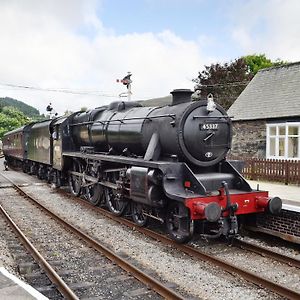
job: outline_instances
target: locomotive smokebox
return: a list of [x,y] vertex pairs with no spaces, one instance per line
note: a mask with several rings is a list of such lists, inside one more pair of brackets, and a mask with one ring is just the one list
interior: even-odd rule
[[175,105],[182,103],[186,103],[191,101],[191,96],[193,92],[189,89],[176,89],[171,92],[172,96],[172,106]]

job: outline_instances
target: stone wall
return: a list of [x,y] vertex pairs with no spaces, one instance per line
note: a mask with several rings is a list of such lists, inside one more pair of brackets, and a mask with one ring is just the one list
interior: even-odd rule
[[243,157],[247,157],[266,158],[266,120],[255,120],[253,121],[233,121],[233,131],[232,148],[230,152],[230,156]]

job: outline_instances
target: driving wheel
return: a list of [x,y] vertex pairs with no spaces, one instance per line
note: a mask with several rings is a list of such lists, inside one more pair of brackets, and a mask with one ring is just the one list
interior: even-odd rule
[[[110,187],[105,187],[104,190],[106,205],[110,212],[117,216],[119,216],[123,214],[127,205],[128,202],[118,193],[116,188]],[[111,183],[116,184],[119,174],[118,172],[112,172],[107,174],[107,178],[106,180]]]
[[94,184],[87,187],[86,188],[86,197],[89,202],[95,206],[99,205],[100,204],[103,197],[103,187],[99,184]]
[[[79,196],[81,192],[81,189],[82,181],[80,176],[70,173],[69,176],[69,185],[71,193],[75,196]],[[80,164],[76,161],[74,161],[72,167],[72,171],[79,173],[81,173],[81,171]]]
[[146,225],[148,221],[148,216],[144,214],[143,204],[135,202],[132,202],[132,218],[135,223],[136,224],[141,227],[147,226]]

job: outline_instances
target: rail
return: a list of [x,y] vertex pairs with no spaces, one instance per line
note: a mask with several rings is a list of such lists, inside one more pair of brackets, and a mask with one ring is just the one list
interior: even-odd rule
[[254,252],[261,255],[269,257],[273,259],[289,265],[293,267],[300,268],[300,260],[293,258],[289,256],[283,255],[277,252],[273,251],[261,246],[252,244],[248,242],[239,239],[235,239],[233,245],[249,251]]
[[103,245],[79,229],[76,228],[72,225],[58,216],[53,212],[41,204],[33,197],[24,191],[20,186],[16,184],[10,179],[6,175],[1,174],[4,178],[10,182],[18,191],[29,199],[33,203],[48,214],[51,217],[60,223],[66,228],[78,236],[94,249],[108,258],[137,279],[144,284],[149,287],[163,297],[167,299],[182,300],[185,298],[179,294],[175,291],[169,288],[154,278],[139,269]]
[[52,267],[44,258],[27,238],[24,234],[14,222],[7,213],[1,205],[0,206],[0,210],[3,215],[6,219],[14,231],[21,240],[26,249],[30,252],[32,256],[39,265],[45,272],[50,280],[52,281],[63,296],[67,299],[72,299],[77,300],[79,299],[63,280],[55,271]]

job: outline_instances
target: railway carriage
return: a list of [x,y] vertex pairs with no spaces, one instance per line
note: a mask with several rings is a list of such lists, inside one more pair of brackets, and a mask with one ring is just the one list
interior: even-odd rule
[[268,192],[252,190],[244,178],[225,158],[231,146],[231,121],[222,107],[210,100],[191,102],[191,90],[176,90],[172,92],[173,100],[171,105],[163,107],[144,107],[136,102],[114,102],[109,105],[91,111],[75,113],[68,117],[58,118],[35,124],[32,128],[32,135],[29,134],[28,160],[31,165],[37,165],[47,168],[37,173],[59,185],[68,182],[71,192],[75,195],[84,195],[93,205],[105,205],[115,216],[130,213],[134,221],[140,226],[145,226],[150,217],[165,224],[172,238],[179,242],[184,242],[192,237],[196,222],[201,225],[201,234],[207,237],[217,237],[223,235],[230,237],[237,235],[245,215],[261,213],[279,213],[281,208],[281,198],[268,198]]
[[9,132],[8,134],[4,135],[3,140],[3,151],[6,156],[8,162],[10,159],[10,157],[14,157],[16,159],[16,163],[18,161],[23,161],[24,154],[24,145],[23,141],[24,129],[25,125],[24,127],[19,128]]
[[3,138],[3,154],[5,155],[6,161],[8,164],[16,166],[23,166],[24,159],[25,160],[26,160],[28,153],[28,144],[27,142],[30,130],[34,123],[32,123],[11,131],[5,134]]

